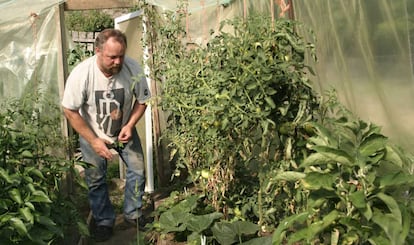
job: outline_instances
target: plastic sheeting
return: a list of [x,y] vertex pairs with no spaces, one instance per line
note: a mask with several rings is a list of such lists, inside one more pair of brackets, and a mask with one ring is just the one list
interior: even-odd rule
[[337,92],[341,102],[362,119],[368,122],[372,122],[382,127],[384,134],[408,150],[413,151],[414,141],[414,133],[411,124],[414,120],[414,85],[412,59],[412,47],[414,40],[414,25],[412,21],[414,16],[414,1],[407,0],[294,0],[295,18],[304,24],[304,28],[311,28],[315,33],[318,62],[309,64],[317,70],[317,77],[313,78],[316,88],[322,93],[334,87]]
[[0,102],[13,98],[18,98],[24,93],[32,93],[36,90],[47,90],[49,96],[55,96],[58,100],[57,67],[58,48],[57,37],[57,6],[65,1],[49,0],[0,0]]
[[[186,42],[200,44],[205,44],[211,36],[209,31],[218,31],[221,22],[227,19],[231,19],[236,16],[243,17],[246,11],[248,13],[253,11],[269,15],[271,15],[271,0],[187,0],[188,5],[184,5],[188,14],[186,22],[187,33]],[[148,3],[158,7],[158,11],[161,13],[165,11],[176,11],[180,1],[174,0],[149,0]],[[278,7],[275,3],[273,6],[276,15],[278,11]]]

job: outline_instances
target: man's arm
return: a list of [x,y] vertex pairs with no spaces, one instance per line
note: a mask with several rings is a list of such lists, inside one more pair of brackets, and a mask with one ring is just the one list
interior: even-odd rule
[[102,139],[96,136],[95,134],[90,128],[85,121],[81,116],[77,110],[72,110],[65,108],[63,108],[63,109],[65,116],[68,120],[71,125],[75,130],[77,132],[89,143],[97,154],[107,159],[112,159],[112,154],[105,144],[109,142],[106,142]]
[[137,101],[136,100],[133,108],[131,112],[131,115],[126,125],[122,128],[120,133],[118,137],[118,140],[123,143],[126,143],[131,139],[132,135],[132,130],[136,125],[145,112],[147,106],[146,104],[142,104]]

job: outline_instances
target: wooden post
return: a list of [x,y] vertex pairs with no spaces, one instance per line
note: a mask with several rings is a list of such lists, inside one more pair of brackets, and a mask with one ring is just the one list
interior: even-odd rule
[[[59,93],[59,98],[62,99],[65,85],[65,81],[68,75],[67,52],[67,48],[66,35],[64,27],[64,11],[63,4],[61,4],[55,8],[57,8],[56,22],[58,23],[57,28],[58,58],[57,62],[58,62],[57,70],[58,74],[57,73]],[[61,124],[62,128],[62,132],[65,137],[69,137],[70,133],[68,126],[67,120],[62,120]]]
[[289,19],[293,20],[295,19],[294,12],[293,0],[288,0],[288,4],[290,7],[288,14]]
[[[66,35],[64,27],[64,8],[63,4],[61,4],[55,8],[57,13],[56,15],[57,29],[57,36],[56,40],[58,45],[58,51],[57,58],[58,56],[57,65],[57,79],[59,91],[59,101],[62,99],[65,85],[65,81],[68,75],[67,55],[67,48]],[[68,127],[68,123],[66,119],[62,115],[61,126],[62,134],[66,140],[73,134],[72,129]],[[66,194],[73,193],[73,180],[69,173],[66,177],[66,186],[64,187],[66,190]],[[70,143],[66,150],[66,158],[69,159],[73,156],[73,150]]]

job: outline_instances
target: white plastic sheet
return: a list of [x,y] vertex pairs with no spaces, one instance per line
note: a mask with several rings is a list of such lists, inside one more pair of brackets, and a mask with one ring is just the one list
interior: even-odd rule
[[57,32],[57,6],[64,1],[50,0],[0,0],[0,102],[12,98],[18,98],[24,93],[32,93],[36,90],[47,90],[50,96],[55,96],[58,100],[57,69],[57,57],[58,53]]
[[310,64],[317,70],[317,76],[313,78],[316,89],[322,92],[333,88],[337,91],[341,102],[362,119],[368,122],[372,122],[382,127],[384,134],[408,150],[413,152],[414,140],[414,132],[411,124],[414,120],[414,79],[413,68],[414,27],[412,22],[414,15],[414,2],[410,0],[343,0],[339,1],[325,0],[294,0],[295,17],[307,28],[311,28],[315,33],[318,62]]

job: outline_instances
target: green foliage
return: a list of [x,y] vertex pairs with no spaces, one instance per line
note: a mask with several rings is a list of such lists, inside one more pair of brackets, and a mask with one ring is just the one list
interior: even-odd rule
[[78,44],[72,49],[68,52],[67,60],[69,68],[69,72],[71,72],[74,67],[82,61],[87,58],[93,56],[94,52],[90,51]]
[[[260,229],[255,233],[265,233],[272,230],[280,218],[296,212],[294,205],[295,185],[280,180],[289,175],[283,172],[294,170],[298,165],[298,161],[304,157],[305,143],[305,126],[313,117],[313,112],[319,108],[316,97],[311,88],[307,76],[311,69],[304,64],[305,52],[309,51],[313,55],[313,45],[305,43],[295,31],[298,23],[286,20],[279,20],[272,23],[270,18],[260,15],[252,15],[246,20],[237,18],[223,22],[219,34],[212,36],[206,46],[183,45],[184,28],[181,21],[182,16],[171,13],[168,17],[168,25],[157,26],[157,37],[161,38],[155,54],[155,77],[164,81],[161,105],[170,114],[168,131],[164,132],[171,144],[171,157],[177,159],[177,166],[189,172],[191,180],[197,190],[202,191],[216,212],[223,213],[223,219],[232,222],[249,221],[257,224]],[[177,169],[176,174],[179,175],[181,169]]]
[[390,143],[377,126],[355,119],[348,113],[342,111],[343,115],[339,114],[324,121],[324,125],[317,123],[311,123],[316,133],[309,140],[308,147],[313,151],[301,164],[298,171],[306,175],[301,178],[299,191],[306,193],[307,197],[306,211],[281,221],[273,236],[275,244],[279,244],[283,242],[290,244],[298,242],[309,244],[315,243],[330,244],[407,244],[411,235],[412,227],[413,205],[411,193],[414,185],[414,178],[408,170],[412,165],[412,159],[402,151]]
[[[280,161],[284,157],[283,150],[286,144],[294,144],[292,136],[303,123],[311,119],[312,108],[317,108],[316,100],[305,76],[307,68],[304,64],[304,53],[308,47],[294,31],[295,22],[281,20],[272,24],[269,18],[261,16],[252,16],[246,21],[237,18],[223,23],[222,28],[230,26],[234,33],[221,32],[210,40],[207,46],[191,49],[181,46],[177,41],[182,30],[179,25],[166,27],[162,32],[168,38],[159,50],[163,50],[162,60],[167,64],[162,73],[166,78],[163,88],[162,107],[167,111],[172,113],[170,132],[172,146],[176,149],[182,164],[190,172],[193,181],[203,188],[211,189],[213,203],[217,209],[221,208],[222,197],[226,197],[226,191],[232,188],[234,176],[240,174],[254,181],[257,172],[264,173],[270,160]],[[210,173],[206,181],[200,178],[200,173],[204,170]],[[288,151],[286,157],[288,161],[293,160],[292,152]],[[280,129],[287,126],[288,130],[279,134]],[[238,187],[251,184],[239,182]]]
[[68,29],[69,30],[87,32],[99,32],[107,28],[113,28],[114,26],[113,22],[113,18],[108,14],[102,11],[94,10],[89,10],[87,11],[78,11],[68,12],[65,17],[65,23]]
[[[305,54],[313,55],[313,45],[305,42],[296,32],[299,23],[286,20],[278,20],[273,23],[265,16],[252,15],[245,20],[237,18],[222,23],[220,32],[215,34],[205,46],[182,43],[186,34],[183,24],[183,10],[166,16],[167,20],[161,24],[151,19],[157,32],[150,37],[161,39],[149,41],[158,45],[154,51],[153,78],[162,82],[161,106],[170,116],[166,137],[170,143],[171,159],[177,160],[178,170],[174,173],[180,176],[182,168],[188,171],[194,194],[177,194],[155,213],[160,219],[153,225],[153,230],[162,234],[174,233],[176,240],[198,244],[203,237],[211,244],[260,244],[403,244],[412,240],[412,215],[411,188],[413,181],[410,172],[412,161],[404,152],[389,143],[378,127],[356,119],[339,105],[334,94],[328,96],[329,100],[323,104],[319,103],[307,77],[313,71],[304,64]],[[189,226],[190,220],[197,220],[197,225]],[[210,217],[203,220],[199,217]]]
[[57,106],[46,101],[42,101],[37,97],[38,93],[12,102],[3,108],[0,114],[0,187],[2,191],[0,195],[0,244],[51,244],[64,236],[65,227],[74,225],[84,230],[85,225],[76,210],[74,203],[62,192],[64,176],[69,173],[82,183],[72,161],[65,160],[63,153],[59,151],[59,147],[64,148],[62,137],[59,127],[60,123],[60,114]]
[[258,225],[251,222],[245,221],[238,221],[232,222],[222,221],[218,222],[223,216],[223,214],[218,212],[213,212],[205,214],[200,214],[202,204],[205,198],[203,195],[187,195],[184,199],[180,198],[177,199],[177,193],[173,193],[162,205],[159,209],[165,209],[160,214],[159,220],[153,223],[152,227],[163,235],[174,232],[176,234],[176,238],[181,238],[191,244],[197,244],[201,237],[205,237],[206,241],[210,244],[217,242],[220,244],[232,244],[235,242],[241,242],[245,240],[256,233],[259,229]]

